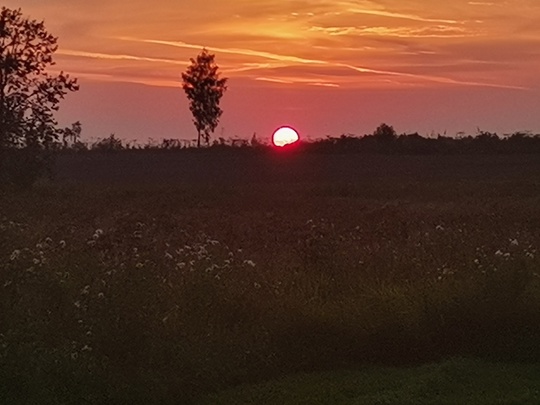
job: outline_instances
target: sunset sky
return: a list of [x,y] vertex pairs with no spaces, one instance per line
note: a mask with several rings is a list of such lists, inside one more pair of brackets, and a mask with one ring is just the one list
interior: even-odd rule
[[269,137],[276,126],[291,125],[303,136],[314,138],[345,133],[362,134],[371,132],[382,122],[392,125],[400,133],[417,131],[422,134],[465,131],[474,134],[477,128],[501,133],[528,130],[540,133],[540,0],[477,1],[457,0],[384,0],[362,1],[319,0],[152,0],[6,0],[4,6],[21,9],[26,16],[45,21],[47,29],[59,38],[55,69],[63,70],[78,78],[82,88],[63,102],[58,116],[62,125],[81,120],[84,138],[103,137],[113,133],[124,139],[194,138],[196,134],[179,78],[189,61],[205,46],[214,54],[224,76],[229,78],[229,89],[221,102],[224,112],[215,136],[249,138],[255,131],[260,138]]

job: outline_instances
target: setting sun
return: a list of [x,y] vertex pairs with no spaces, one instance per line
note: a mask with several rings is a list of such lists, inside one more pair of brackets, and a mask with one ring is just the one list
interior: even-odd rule
[[296,142],[299,140],[299,136],[297,132],[293,128],[284,126],[278,129],[273,133],[272,141],[275,146],[282,147]]

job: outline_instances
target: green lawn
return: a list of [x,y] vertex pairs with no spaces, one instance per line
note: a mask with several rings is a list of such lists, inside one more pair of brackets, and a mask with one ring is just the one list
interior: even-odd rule
[[536,404],[540,403],[540,365],[525,365],[483,362],[464,359],[457,359],[441,363],[409,368],[363,368],[355,370],[296,375],[281,379],[260,384],[242,386],[207,397],[195,403],[197,405],[275,405],[361,405],[365,404],[428,405],[472,404],[476,405],[513,404],[517,405]]

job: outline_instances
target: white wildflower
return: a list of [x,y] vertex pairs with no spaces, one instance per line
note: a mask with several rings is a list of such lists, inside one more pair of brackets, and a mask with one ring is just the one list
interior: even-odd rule
[[75,301],[74,304],[75,307],[80,308],[81,306],[81,305],[80,301]]
[[20,257],[21,251],[17,249],[13,251],[10,257],[11,262],[12,261],[16,260]]
[[517,240],[518,239],[510,239],[510,244],[513,246],[518,246],[519,244]]
[[169,252],[165,252],[165,258],[168,259],[173,259],[173,257]]
[[104,233],[105,232],[101,229],[95,229],[97,230],[93,233],[99,237],[103,235]]
[[104,294],[105,293],[102,292],[98,293],[98,298],[102,298],[100,299],[104,298]]
[[209,240],[208,242],[212,245],[214,246],[219,244],[219,241],[215,240]]
[[51,245],[53,241],[50,237],[46,237],[44,241],[45,241],[45,243],[50,245],[50,243]]
[[176,264],[176,267],[180,269],[181,269],[185,268],[186,264],[184,262],[180,262]]
[[65,240],[60,240],[59,243],[60,248],[62,248],[62,249],[66,247],[66,243]]
[[437,225],[435,229],[439,231],[444,231],[444,227],[441,225]]
[[33,264],[37,265],[41,263],[40,259],[36,258],[33,259]]
[[510,257],[510,253],[507,252],[503,254],[504,259],[505,258],[509,258]]
[[254,282],[254,286],[256,289],[260,289],[261,288],[261,284],[260,284],[256,282]]
[[95,246],[96,243],[95,240],[90,240],[86,243],[90,246]]
[[504,253],[500,250],[498,250],[495,252],[495,256],[502,256],[503,254]]
[[81,291],[81,295],[85,295],[89,294],[90,290],[90,285],[86,285]]
[[88,351],[92,351],[92,348],[90,346],[86,345],[82,347],[81,350],[83,352]]
[[248,265],[252,267],[254,267],[257,265],[251,260],[244,260],[243,264],[244,263],[246,265]]
[[140,262],[139,261],[136,265],[136,268],[140,269],[141,268],[145,265],[144,264]]

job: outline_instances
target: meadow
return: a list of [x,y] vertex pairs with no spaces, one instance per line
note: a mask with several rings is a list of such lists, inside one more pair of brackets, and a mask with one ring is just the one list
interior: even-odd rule
[[[416,156],[258,152],[248,151],[180,151],[69,152],[58,157],[55,179],[42,181],[30,190],[7,190],[0,195],[0,398],[2,403],[171,403],[233,403],[231,399],[219,401],[215,393],[295,375],[327,376],[335,372],[343,384],[343,396],[352,389],[346,381],[366,380],[365,375],[350,377],[354,370],[415,370],[409,377],[432,370],[425,364],[439,364],[467,387],[466,370],[476,370],[472,380],[504,364],[508,375],[538,373],[540,348],[540,160],[537,155],[434,155]],[[522,377],[518,395],[507,403],[537,403],[539,386]],[[305,403],[404,403],[382,396],[365,400]],[[311,392],[329,378],[313,377]],[[278,394],[276,402],[256,400],[237,403],[286,403]],[[500,387],[503,376],[485,383]],[[292,390],[287,382],[271,389]]]

